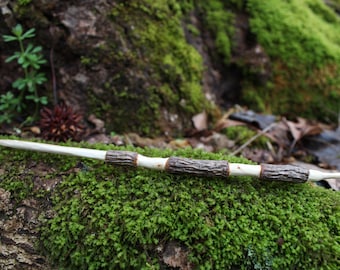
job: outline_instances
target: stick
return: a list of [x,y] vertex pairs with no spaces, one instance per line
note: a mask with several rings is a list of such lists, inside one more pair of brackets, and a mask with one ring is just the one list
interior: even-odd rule
[[260,136],[264,134],[277,125],[277,123],[273,123],[271,124],[251,138],[237,149],[233,152],[230,154],[233,156],[237,155],[240,152],[247,146],[257,139]]
[[120,166],[135,167],[142,167],[150,169],[165,171],[169,173],[178,174],[188,174],[196,176],[209,177],[219,177],[226,178],[230,176],[253,176],[263,180],[282,181],[296,183],[303,183],[307,181],[317,181],[329,178],[340,178],[340,173],[328,173],[315,170],[310,170],[296,166],[290,165],[274,165],[268,164],[254,165],[235,163],[230,163],[225,160],[202,160],[177,157],[162,158],[154,157],[146,157],[136,152],[112,150],[108,151],[64,146],[15,140],[9,140],[1,139],[0,145],[13,148],[43,152],[81,157],[90,158],[101,160]]

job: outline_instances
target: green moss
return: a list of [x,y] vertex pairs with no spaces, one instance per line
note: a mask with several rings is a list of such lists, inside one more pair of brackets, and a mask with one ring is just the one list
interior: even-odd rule
[[337,12],[340,10],[340,1],[338,0],[330,0],[326,2],[328,6],[329,6]]
[[[106,121],[107,129],[122,132],[132,129],[137,132],[145,134],[145,130],[149,130],[149,136],[159,134],[159,128],[164,125],[163,114],[154,112],[164,112],[178,115],[180,119],[189,119],[192,115],[205,110],[211,115],[214,107],[205,99],[202,89],[203,64],[202,57],[186,40],[183,29],[183,25],[192,11],[202,13],[202,23],[211,33],[216,42],[216,53],[213,57],[226,63],[230,62],[233,31],[234,17],[229,7],[242,7],[241,2],[224,3],[220,1],[200,1],[193,3],[189,1],[156,1],[145,0],[141,1],[120,1],[111,11],[109,16],[114,26],[115,32],[112,39],[107,40],[106,44],[102,45],[100,55],[104,55],[100,61],[109,65],[115,64],[115,74],[119,74],[119,79],[114,78],[106,83],[104,96],[90,98],[92,106]],[[199,31],[189,24],[187,29],[195,35],[199,35]],[[98,106],[98,99],[103,100],[103,104]],[[84,62],[88,62],[91,57],[86,56]],[[128,126],[125,120],[127,118],[131,119]],[[99,56],[93,53],[94,59]],[[90,88],[89,95],[93,95]]]
[[[236,143],[241,144],[241,145],[247,142],[251,139],[257,135],[257,132],[245,126],[231,126],[233,127],[229,127],[224,130],[225,135],[230,139],[236,141]],[[261,135],[252,142],[253,147],[254,146],[260,147],[262,148],[267,146],[267,142],[271,141],[265,136]]]
[[282,1],[276,0],[266,1],[251,0],[246,4],[251,17],[250,24],[252,32],[256,34],[258,40],[270,57],[272,62],[272,86],[255,87],[248,85],[245,89],[245,100],[251,104],[263,109],[263,103],[274,113],[293,115],[297,114],[329,121],[335,120],[340,102],[339,79],[340,49],[338,45],[340,41],[340,20],[332,9],[319,0],[289,1]]
[[231,43],[231,39],[234,33],[234,29],[233,25],[234,21],[234,16],[230,9],[226,6],[230,5],[234,6],[236,3],[225,3],[222,1],[216,0],[211,1],[199,1],[197,5],[199,9],[202,9],[204,15],[203,17],[203,21],[206,27],[210,30],[213,35],[215,39],[215,44],[218,57],[222,56],[225,64],[229,63],[231,56],[231,49],[232,45]]
[[[73,158],[65,157],[64,163],[60,165],[60,156],[45,154],[43,160],[40,153],[24,151],[16,151],[12,149],[0,147],[0,160],[2,160],[0,167],[1,174],[0,181],[0,187],[12,192],[12,198],[17,202],[29,197],[45,195],[43,190],[37,190],[34,186],[34,181],[38,178],[48,179],[49,178],[54,178],[58,175],[57,171],[60,170],[64,171],[74,167],[77,161]],[[44,172],[30,170],[31,168],[39,166],[39,164],[44,164],[44,168],[48,168],[52,171],[45,176]],[[58,168],[54,165],[58,163]],[[13,139],[17,139],[14,136]],[[38,174],[42,172],[42,175]]]
[[[165,2],[144,0],[145,1],[123,1],[119,3],[111,10],[110,18],[114,26],[116,39],[108,41],[101,49],[101,55],[106,55],[104,60],[109,65],[115,62],[117,76],[106,83],[104,95],[108,98],[99,98],[112,108],[104,112],[105,103],[98,107],[97,100],[94,96],[93,107],[97,107],[98,113],[107,117],[107,129],[119,132],[129,130],[155,136],[160,133],[159,127],[164,125],[161,111],[165,108],[171,113],[177,114],[185,118],[203,110],[209,111],[210,107],[209,102],[205,100],[201,84],[203,69],[202,59],[198,52],[186,41],[182,27],[182,20],[185,12],[193,6],[185,2],[180,4],[176,1]],[[131,121],[126,123],[128,117]]]
[[259,41],[265,48],[272,57],[276,57],[288,63],[297,61],[306,65],[322,65],[331,61],[340,60],[340,49],[338,45],[340,41],[339,32],[340,20],[334,12],[321,1],[317,0],[292,1],[288,2],[276,0],[265,1],[252,0],[248,2],[248,8],[251,13],[252,18],[250,22],[252,31],[256,33]]
[[[54,198],[56,214],[54,218],[46,223],[46,227],[43,231],[44,244],[50,255],[67,268],[115,269],[138,268],[159,268],[156,246],[170,240],[175,240],[187,246],[190,251],[190,259],[201,269],[228,269],[233,266],[254,267],[270,264],[273,269],[291,268],[300,269],[318,269],[323,266],[330,269],[338,263],[339,247],[336,236],[339,232],[339,194],[306,185],[294,185],[262,183],[248,178],[232,179],[228,181],[171,176],[161,173],[143,170],[129,171],[91,162],[91,171],[70,175],[59,188],[59,192]],[[204,153],[199,151],[183,150],[176,153],[137,149],[145,155],[167,156],[171,154],[201,158],[218,159],[227,157]],[[234,157],[233,162],[245,162]],[[282,238],[284,242],[282,246],[277,243]]]
[[199,29],[197,29],[194,25],[190,24],[187,24],[186,27],[190,33],[197,37],[201,34],[200,33]]
[[98,55],[97,57],[93,55],[91,57],[85,56],[81,56],[80,58],[80,62],[83,66],[91,68],[89,67],[91,67],[97,64],[98,64]]
[[25,6],[31,3],[32,0],[18,0],[17,3],[18,1],[18,5],[23,6]]
[[[1,183],[12,181],[17,182],[23,172],[33,175],[30,162],[41,162],[54,167],[45,177],[57,173],[63,176],[64,180],[58,185],[52,196],[53,207],[55,212],[52,219],[44,220],[40,239],[43,249],[59,269],[161,269],[157,246],[166,245],[167,241],[175,240],[188,248],[190,261],[200,269],[229,269],[233,268],[251,269],[335,269],[339,265],[340,251],[339,241],[340,223],[340,194],[306,184],[295,184],[262,182],[248,177],[232,177],[228,180],[169,175],[165,173],[143,169],[130,169],[114,167],[99,161],[82,159],[86,170],[71,170],[79,162],[79,158],[11,150],[1,148],[0,157],[2,161],[0,169],[4,171]],[[114,149],[136,151],[148,156],[159,156],[166,157],[172,155],[206,159],[228,159],[232,162],[250,162],[240,158],[208,153],[186,149],[176,151],[151,149],[119,148],[106,145],[94,145],[66,143],[73,146],[92,147],[105,150]],[[12,195],[16,196],[16,190],[12,188]],[[32,193],[26,196],[36,196]]]

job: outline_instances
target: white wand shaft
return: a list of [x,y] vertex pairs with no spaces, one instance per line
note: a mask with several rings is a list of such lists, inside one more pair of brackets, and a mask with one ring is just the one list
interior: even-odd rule
[[308,181],[317,181],[330,178],[340,178],[340,173],[327,173],[315,170],[311,170],[291,165],[272,165],[268,164],[254,165],[235,163],[230,163],[224,160],[201,160],[177,157],[161,158],[144,156],[135,152],[110,150],[108,151],[82,148],[62,146],[42,143],[29,142],[25,141],[0,139],[0,145],[7,147],[19,149],[82,157],[103,160],[119,166],[141,167],[159,170],[163,170],[170,173],[179,174],[188,174],[196,176],[210,177],[214,177],[243,176],[253,176],[264,180],[287,181],[285,182],[302,183]]

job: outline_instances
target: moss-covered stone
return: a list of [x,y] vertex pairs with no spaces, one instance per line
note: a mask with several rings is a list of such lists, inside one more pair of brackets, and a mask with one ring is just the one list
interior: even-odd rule
[[[0,187],[7,188],[9,183],[18,181],[23,172],[29,175],[32,162],[46,162],[54,169],[44,174],[46,178],[57,173],[64,178],[53,192],[52,197],[54,214],[44,221],[41,230],[41,242],[43,249],[59,268],[74,269],[157,269],[163,268],[162,250],[170,240],[175,241],[188,249],[188,259],[198,269],[230,269],[234,267],[244,269],[338,269],[340,254],[339,240],[340,226],[340,194],[307,184],[295,184],[262,182],[248,177],[233,177],[228,180],[200,178],[170,175],[155,171],[117,168],[95,160],[82,160],[82,167],[77,166],[78,158],[4,149],[0,150],[2,177]],[[228,159],[232,162],[249,162],[244,159],[186,149],[176,151],[151,149],[137,149],[130,147],[118,149],[136,151],[145,155],[166,157],[172,155],[206,159]],[[84,146],[107,150],[114,147],[101,145],[71,144],[75,146]],[[35,196],[33,192],[25,194],[27,197]],[[12,188],[12,193],[15,197],[16,190]]]
[[[224,64],[229,64],[231,59],[232,37],[234,33],[234,14],[230,9],[235,3],[226,3],[225,1],[215,0],[212,1],[198,1],[197,4],[196,9],[201,10],[203,14],[202,19],[204,27],[210,31],[213,35],[215,43],[216,53],[215,57],[217,58],[222,57]],[[218,60],[214,59],[216,61]]]
[[123,1],[114,6],[109,15],[115,30],[115,38],[108,41],[103,47],[99,48],[102,59],[109,64],[115,63],[117,73],[106,83],[105,91],[100,98],[103,104],[98,107],[97,100],[94,96],[92,106],[97,107],[98,115],[114,115],[107,129],[118,131],[131,130],[144,134],[155,135],[161,132],[162,121],[169,115],[174,114],[180,119],[185,119],[194,114],[203,110],[208,110],[212,107],[205,98],[202,90],[201,81],[203,69],[202,58],[196,50],[186,42],[182,26],[183,9],[189,9],[190,6],[182,5],[174,1]]
[[258,40],[270,57],[272,62],[272,77],[269,84],[261,86],[245,83],[245,99],[249,104],[256,105],[259,109],[271,112],[293,116],[298,114],[330,121],[336,118],[340,103],[340,81],[339,77],[340,49],[338,45],[340,41],[340,19],[336,13],[322,1],[317,0],[291,1],[281,1],[277,0],[265,1],[252,0],[246,5],[251,17],[250,24],[252,32],[256,34]]
[[[194,47],[189,44],[184,33],[184,24],[192,11],[202,13],[202,20],[204,27],[210,31],[216,43],[216,53],[212,56],[216,59],[223,58],[223,62],[227,63],[231,57],[231,37],[233,33],[233,13],[228,10],[229,4],[225,4],[220,1],[199,1],[195,4],[189,1],[145,1],[121,1],[112,8],[109,15],[114,31],[109,39],[102,45],[88,52],[82,58],[82,65],[88,66],[93,62],[103,63],[108,66],[115,66],[110,72],[114,75],[105,82],[104,90],[100,95],[96,95],[90,87],[88,91],[91,110],[95,111],[98,116],[106,119],[107,129],[119,132],[130,130],[144,134],[155,135],[165,131],[174,135],[181,135],[181,129],[189,127],[191,115],[205,110],[211,115],[216,114],[216,107],[205,98],[202,83],[204,67],[202,57]],[[194,35],[200,35],[200,30],[189,24],[186,29]]]
[[[63,98],[71,103],[77,103],[82,111],[95,114],[105,121],[107,131],[123,132],[132,131],[149,135],[168,134],[175,136],[183,135],[183,130],[191,125],[191,116],[204,110],[211,114],[215,107],[205,98],[204,94],[213,100],[238,97],[221,103],[231,105],[242,93],[244,102],[254,109],[293,116],[300,115],[331,121],[337,117],[340,100],[339,89],[340,80],[338,75],[340,59],[339,38],[339,19],[334,10],[338,10],[338,1],[327,1],[329,7],[322,0],[262,1],[256,0],[170,1],[150,0],[117,1],[106,4],[95,1],[73,1],[71,6],[68,2],[54,2],[39,5],[36,1],[14,1],[14,16],[30,26],[37,28],[47,54],[50,47],[54,48],[57,83]],[[265,79],[260,78],[261,60],[267,60]],[[248,31],[248,14],[250,18],[251,35]],[[52,24],[53,32],[48,30]],[[52,14],[64,14],[57,17]],[[262,59],[261,55],[269,56]]]

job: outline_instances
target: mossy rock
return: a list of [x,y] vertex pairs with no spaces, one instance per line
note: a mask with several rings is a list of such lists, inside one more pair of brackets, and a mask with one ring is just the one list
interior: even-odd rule
[[[249,177],[232,177],[228,180],[171,175],[161,172],[139,169],[118,168],[102,162],[84,159],[79,167],[79,158],[11,150],[2,148],[0,153],[2,176],[0,187],[6,188],[11,187],[12,195],[17,197],[13,182],[18,182],[23,172],[27,175],[31,174],[29,162],[43,162],[52,168],[43,178],[63,177],[62,181],[52,193],[53,216],[43,218],[40,242],[42,249],[59,268],[69,269],[165,269],[162,247],[174,241],[184,247],[187,252],[188,265],[198,269],[337,269],[340,262],[340,193],[331,191],[309,184],[295,184],[263,182]],[[177,150],[137,149],[129,147],[118,149],[136,151],[144,155],[166,157],[172,155],[204,159],[227,159],[233,162],[250,162],[244,159],[188,149]],[[22,193],[22,187],[18,189],[20,199],[37,195],[28,184],[26,195]],[[72,144],[73,146],[90,147],[107,150],[118,147],[100,145]],[[49,197],[40,193],[40,198]]]
[[[132,131],[153,136],[160,134],[180,135],[184,127],[191,125],[191,116],[204,110],[212,111],[213,105],[205,99],[201,83],[203,68],[202,56],[186,40],[182,26],[182,21],[185,14],[186,4],[181,4],[176,1],[167,2],[143,0],[144,1],[124,1],[114,6],[109,13],[110,25],[115,31],[104,46],[86,57],[92,59],[101,58],[100,62],[110,65],[115,64],[114,74],[105,84],[103,93],[99,96],[93,96],[90,103],[98,116],[107,118],[107,128],[116,132]],[[98,107],[98,100],[102,101]]]
[[[53,46],[55,71],[58,82],[59,95],[65,102],[73,105],[86,116],[93,114],[104,120],[106,131],[121,133],[132,131],[143,135],[154,136],[160,135],[183,136],[185,129],[192,127],[191,116],[204,111],[211,115],[217,108],[205,98],[202,83],[202,76],[204,69],[202,57],[196,49],[187,41],[183,25],[185,18],[193,7],[193,3],[177,1],[154,1],[146,0],[120,1],[104,3],[78,1],[58,3],[55,1],[43,3],[25,0],[27,1],[16,1],[13,17],[21,20],[24,26],[37,28],[37,43],[42,44],[46,54]],[[56,13],[64,15],[55,17],[53,22],[45,18],[53,18]],[[48,28],[54,29],[51,33]]]
[[247,9],[250,15],[250,29],[256,35],[258,42],[262,45],[272,62],[272,79],[265,85],[259,86],[252,83],[245,83],[245,101],[261,110],[291,116],[301,115],[333,122],[337,116],[340,103],[340,79],[339,75],[340,55],[340,19],[333,9],[320,0],[298,0],[288,1],[272,0],[268,1],[250,0],[247,4]]

